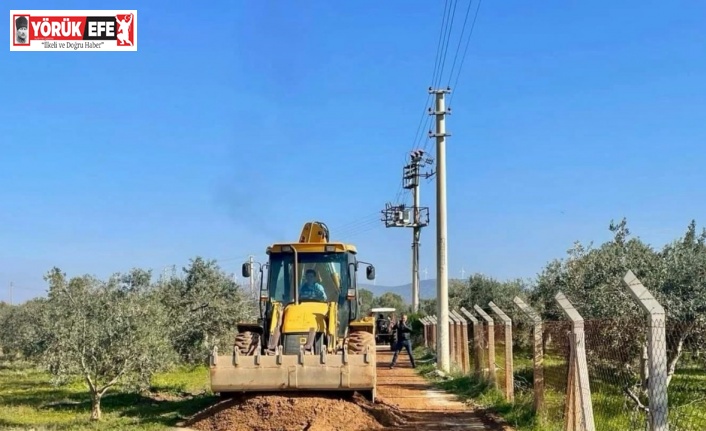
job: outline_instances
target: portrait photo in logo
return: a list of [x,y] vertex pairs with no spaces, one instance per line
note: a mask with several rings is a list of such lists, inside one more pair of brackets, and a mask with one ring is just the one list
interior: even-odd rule
[[29,16],[19,16],[15,18],[15,44],[25,45],[29,44],[29,30],[28,32],[29,24]]

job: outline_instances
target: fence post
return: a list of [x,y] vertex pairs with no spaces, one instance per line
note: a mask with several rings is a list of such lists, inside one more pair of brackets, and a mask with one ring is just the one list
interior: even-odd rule
[[427,318],[423,317],[419,319],[423,326],[423,333],[424,347],[427,348],[428,346],[428,327]]
[[457,323],[454,319],[449,312],[449,333],[450,349],[449,354],[451,363],[458,365],[458,358],[457,327]]
[[[560,307],[571,321],[572,331],[569,344],[571,349],[567,387],[567,410],[565,426],[566,431],[571,431],[577,428],[584,431],[595,431],[591,394],[585,348],[584,320],[568,299],[562,292],[558,292],[555,298]],[[575,411],[577,406],[579,411]],[[581,415],[576,417],[577,413]]]
[[666,317],[665,310],[634,274],[630,269],[622,279],[634,298],[648,315],[648,350],[649,372],[648,386],[649,402],[650,431],[669,431],[668,416],[667,371],[667,354],[665,321]]
[[541,317],[528,305],[520,298],[516,296],[513,300],[516,305],[534,322],[533,331],[533,362],[534,366],[533,379],[534,411],[542,416],[544,412],[544,380],[543,357],[543,330]]
[[482,328],[477,318],[471,314],[468,310],[461,306],[461,311],[471,322],[473,326],[473,349],[472,349],[474,361],[474,369],[477,377],[481,377],[483,374],[483,370],[484,356],[481,342],[482,336]]
[[493,301],[489,301],[489,305],[493,311],[504,323],[505,351],[505,396],[507,401],[514,401],[514,378],[513,355],[512,323],[512,321]]
[[435,315],[431,315],[433,316],[430,316],[431,322],[431,348],[435,350],[434,351],[435,353],[438,349],[437,350],[436,339],[436,327],[437,323]]
[[460,354],[461,354],[460,358],[462,366],[463,374],[465,375],[470,373],[469,350],[469,343],[467,326],[467,322],[461,315],[458,311],[452,309],[451,313],[454,317],[460,324]]
[[495,358],[494,321],[483,309],[476,304],[474,308],[479,315],[486,321],[487,326],[488,358],[489,378],[494,387],[498,387],[496,372]]
[[471,374],[470,361],[470,341],[468,327],[468,322],[458,310],[454,311],[456,316],[460,319],[462,326],[462,336],[464,348],[463,350],[464,354],[464,368],[466,374]]
[[426,332],[426,347],[433,350],[434,345],[433,344],[433,339],[432,335],[433,323],[431,316],[428,316],[424,319],[426,320],[426,324],[425,328]]
[[456,319],[451,310],[449,310],[449,321],[452,326],[450,333],[450,337],[453,341],[451,354],[452,362],[456,363],[456,364],[460,369],[462,365],[460,358],[461,345],[459,341],[460,329],[460,322]]

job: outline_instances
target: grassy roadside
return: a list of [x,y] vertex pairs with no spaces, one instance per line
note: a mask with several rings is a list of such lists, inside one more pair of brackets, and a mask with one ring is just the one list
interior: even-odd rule
[[111,390],[103,398],[102,405],[103,417],[100,422],[90,422],[90,400],[85,383],[79,379],[60,386],[50,384],[50,377],[47,373],[24,364],[0,364],[0,429],[70,430],[113,430],[118,429],[159,430],[174,426],[177,422],[211,404],[215,398],[209,391],[207,367],[183,368],[156,376],[149,394],[141,394],[127,391]]
[[[533,412],[532,373],[531,362],[527,358],[515,357],[515,400],[512,404],[505,400],[502,392],[494,388],[484,380],[463,374],[454,369],[446,379],[429,374],[435,369],[433,361],[421,363],[417,371],[438,388],[457,395],[463,400],[502,417],[507,423],[518,431],[563,431],[563,423],[565,366],[560,359],[545,356],[545,402],[546,412],[542,420]],[[703,431],[706,427],[706,370],[694,370],[682,369],[675,376],[669,388],[670,429],[682,431]],[[603,376],[597,375],[591,378],[594,419],[597,427],[606,431],[644,431],[644,414],[631,408],[621,390]],[[431,354],[419,348],[415,356],[422,360],[432,358]],[[503,363],[499,358],[496,362]],[[498,379],[502,378],[499,372]]]
[[545,428],[536,427],[534,415],[532,411],[532,399],[524,400],[522,396],[516,398],[515,404],[507,403],[500,391],[494,389],[486,382],[467,375],[463,375],[459,370],[453,370],[445,379],[431,374],[436,368],[432,360],[433,356],[429,351],[419,347],[415,352],[415,356],[420,364],[417,368],[417,372],[428,380],[436,387],[456,395],[463,401],[467,401],[476,406],[500,416],[511,426],[519,431],[545,431]]

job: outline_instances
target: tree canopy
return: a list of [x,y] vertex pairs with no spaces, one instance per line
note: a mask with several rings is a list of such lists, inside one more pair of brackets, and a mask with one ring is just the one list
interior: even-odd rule
[[117,273],[104,280],[88,275],[69,277],[57,267],[53,268],[44,276],[48,286],[48,297],[34,299],[17,306],[0,304],[0,346],[5,357],[29,360],[46,368],[58,384],[76,376],[85,382],[92,401],[91,419],[101,418],[101,398],[111,388],[121,386],[141,390],[148,386],[153,374],[178,362],[204,363],[214,345],[224,346],[233,343],[236,322],[253,318],[255,309],[240,287],[213,262],[197,257],[183,270],[184,276],[153,283],[151,271],[136,268],[126,273]]
[[[53,268],[46,274],[49,295],[14,306],[0,301],[0,356],[29,360],[47,368],[57,382],[76,376],[83,379],[91,395],[94,419],[100,418],[100,399],[111,387],[125,385],[138,389],[145,387],[154,373],[175,363],[203,364],[214,346],[224,351],[232,344],[238,321],[252,321],[257,315],[256,303],[214,262],[196,256],[177,276],[154,282],[150,271],[137,268],[101,280],[89,275],[69,277],[58,268]],[[629,373],[638,386],[648,378],[640,361],[645,355],[644,316],[622,282],[625,273],[630,269],[660,301],[667,313],[668,372],[671,379],[678,361],[683,357],[685,342],[706,349],[706,229],[698,233],[695,221],[691,222],[682,236],[657,250],[631,234],[625,219],[608,224],[613,237],[601,245],[574,243],[567,251],[566,256],[548,261],[534,280],[500,280],[476,273],[463,280],[449,280],[449,307],[472,309],[475,303],[486,309],[491,300],[512,316],[520,315],[512,301],[516,295],[524,299],[547,321],[566,321],[554,298],[558,291],[564,292],[586,320],[600,322],[593,330],[602,347],[621,349],[625,354],[623,363],[602,364],[617,373]],[[410,307],[399,294],[388,291],[376,297],[370,290],[360,289],[359,302],[364,316],[374,307],[394,307],[398,314],[411,312]],[[421,300],[420,315],[437,314],[435,297]],[[527,345],[520,330],[513,334],[519,348]],[[587,343],[589,352],[597,346]],[[600,354],[593,354],[600,361],[604,360]]]

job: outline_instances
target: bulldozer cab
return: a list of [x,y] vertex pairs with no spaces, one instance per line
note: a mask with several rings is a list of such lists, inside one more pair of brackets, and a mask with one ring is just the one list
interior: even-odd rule
[[[361,262],[356,259],[357,249],[352,245],[336,242],[329,242],[328,229],[323,223],[315,222],[305,224],[298,243],[276,243],[267,248],[269,259],[266,265],[268,275],[261,277],[260,295],[261,307],[261,320],[267,327],[272,325],[272,311],[275,305],[280,305],[284,310],[305,303],[319,303],[323,306],[312,305],[306,309],[308,313],[314,313],[320,322],[317,327],[334,329],[336,338],[342,339],[349,328],[349,323],[359,319],[359,302],[357,286],[358,268]],[[331,311],[324,305],[335,304],[335,324],[331,325],[325,316]],[[366,278],[370,280],[375,279],[375,268],[369,264],[366,268]],[[250,268],[247,263],[243,265],[243,276],[248,277]]]
[[[270,299],[287,304],[296,302],[297,293],[294,287],[299,286],[299,302],[312,301],[325,302],[336,301],[345,296],[348,288],[348,257],[346,253],[332,253],[311,252],[299,254],[295,269],[294,254],[271,254],[270,259],[268,279],[268,295]],[[294,283],[295,274],[297,279]]]
[[286,308],[290,305],[311,302],[326,304],[333,302],[337,304],[336,335],[344,338],[349,322],[358,319],[357,282],[356,260],[354,253],[342,246],[340,250],[325,251],[323,247],[303,247],[299,244],[288,245],[292,252],[281,251],[282,247],[274,247],[270,251],[267,281],[267,285],[262,287],[261,297],[266,303],[263,314],[268,315],[272,304],[277,302]]

